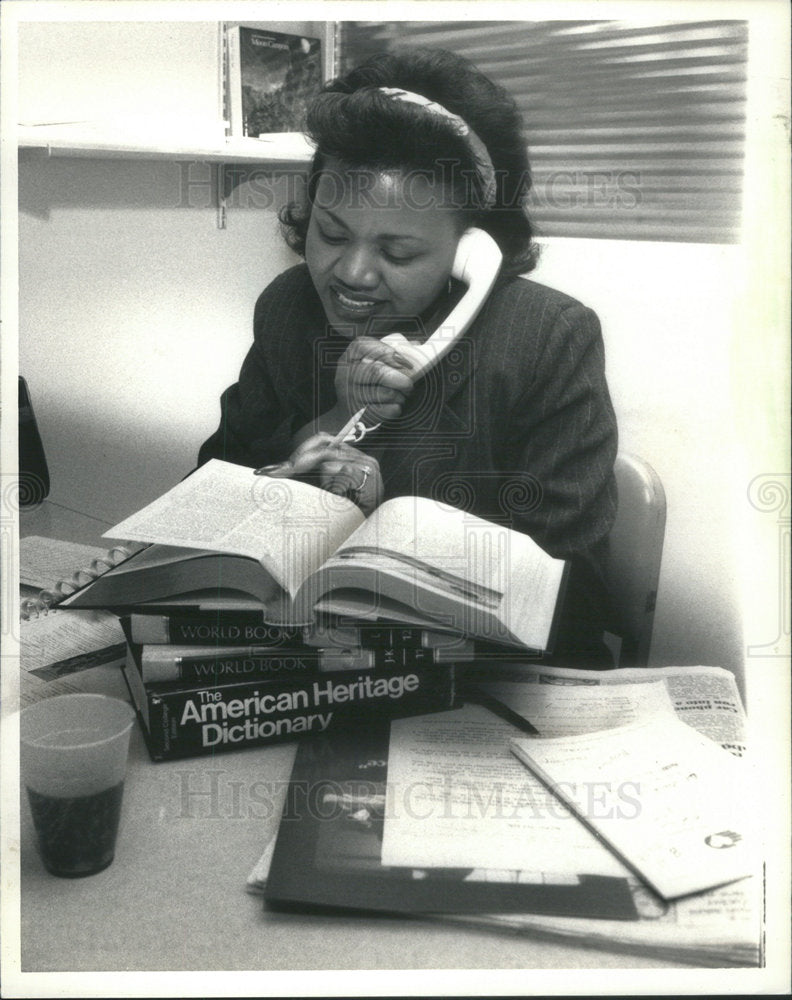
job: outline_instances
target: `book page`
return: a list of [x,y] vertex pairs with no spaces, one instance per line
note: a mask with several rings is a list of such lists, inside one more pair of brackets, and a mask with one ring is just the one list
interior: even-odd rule
[[[750,825],[751,810],[746,764],[688,726],[665,714],[636,723],[592,734],[554,738],[515,738],[511,744],[514,753],[594,830],[664,898],[671,899],[708,889],[752,874],[756,869]],[[628,814],[624,812],[625,800],[633,805]]]
[[[544,648],[548,639],[565,563],[548,556],[530,537],[427,497],[401,497],[386,502],[340,547],[333,564],[353,558],[388,573],[396,573],[429,590],[446,590],[452,599],[471,608],[470,620],[446,623],[465,632],[475,632],[484,638],[503,639],[502,634],[484,635],[475,624],[489,616],[504,625],[513,638],[531,648]],[[416,597],[416,610],[421,613],[420,596]]]
[[520,731],[481,706],[468,705],[459,710],[395,721],[391,725],[387,784],[388,794],[382,850],[382,864],[420,868],[439,867],[463,867],[519,871],[522,880],[558,881],[564,878],[576,881],[579,874],[623,877],[628,873],[618,860],[509,752],[509,739]]
[[252,469],[213,459],[167,493],[105,533],[109,537],[239,554],[258,559],[289,594],[294,595],[305,578],[315,571],[352,531],[364,521],[363,513],[351,501],[298,481],[255,476]]

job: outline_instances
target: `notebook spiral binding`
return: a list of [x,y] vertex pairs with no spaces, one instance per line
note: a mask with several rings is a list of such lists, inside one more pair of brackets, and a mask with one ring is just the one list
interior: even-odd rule
[[128,543],[124,545],[113,546],[104,555],[93,560],[89,567],[78,569],[71,577],[59,580],[53,590],[42,589],[35,597],[23,598],[20,603],[20,616],[22,620],[27,620],[47,614],[65,598],[109,570],[120,564],[144,546]]

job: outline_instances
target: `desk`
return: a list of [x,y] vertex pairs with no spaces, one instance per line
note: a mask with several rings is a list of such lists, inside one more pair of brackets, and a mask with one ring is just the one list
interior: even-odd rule
[[[26,800],[22,806],[21,893],[22,971],[207,970],[482,969],[605,969],[688,968],[661,961],[618,955],[501,933],[403,918],[360,916],[319,916],[265,912],[261,899],[244,892],[245,879],[276,827],[294,752],[293,746],[256,748],[209,757],[155,764],[149,761],[138,727],[134,727],[115,863],[99,874],[75,881],[49,876],[39,861]],[[71,512],[46,505],[22,518],[21,535],[46,533],[98,545],[103,529]],[[101,666],[79,676],[85,689],[127,698],[118,670]]]

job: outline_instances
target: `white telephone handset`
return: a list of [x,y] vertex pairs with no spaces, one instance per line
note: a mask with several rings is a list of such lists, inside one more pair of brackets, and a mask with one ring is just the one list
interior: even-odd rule
[[460,238],[451,272],[452,276],[469,286],[463,297],[434,334],[423,344],[410,343],[401,333],[392,333],[382,338],[383,343],[398,347],[399,353],[412,363],[412,376],[420,376],[434,366],[468,328],[480,310],[496,279],[502,260],[502,255],[493,238],[481,229],[470,228]]

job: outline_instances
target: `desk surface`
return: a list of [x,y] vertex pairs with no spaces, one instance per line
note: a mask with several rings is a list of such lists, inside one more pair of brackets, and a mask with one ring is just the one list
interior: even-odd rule
[[[151,764],[136,726],[133,734],[115,862],[102,873],[80,880],[59,879],[45,872],[37,855],[27,802],[23,802],[21,840],[21,971],[208,970],[481,969],[527,970],[685,968],[661,961],[607,953],[505,933],[409,919],[363,916],[315,916],[266,912],[261,899],[245,892],[245,879],[276,828],[294,751],[292,746],[261,748],[183,761]],[[44,534],[98,545],[103,526],[47,504],[22,519],[21,534]],[[80,674],[83,688],[127,697],[118,671],[102,667]]]

